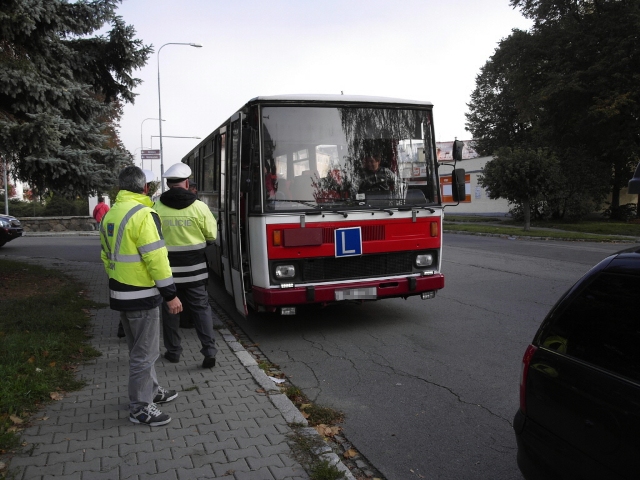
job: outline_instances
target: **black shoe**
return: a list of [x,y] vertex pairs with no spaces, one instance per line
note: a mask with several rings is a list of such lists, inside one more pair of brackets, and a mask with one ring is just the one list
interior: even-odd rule
[[125,336],[125,334],[123,326],[121,322],[120,322],[118,327],[117,336],[119,338],[124,338]]
[[205,357],[202,364],[202,368],[211,368],[215,367],[216,361],[215,357]]
[[179,356],[180,355],[174,355],[168,352],[167,352],[163,355],[165,359],[172,363],[178,363],[180,359]]

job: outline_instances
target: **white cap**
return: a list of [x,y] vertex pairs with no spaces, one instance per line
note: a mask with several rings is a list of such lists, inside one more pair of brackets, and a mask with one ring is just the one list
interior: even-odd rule
[[177,163],[172,165],[168,170],[164,172],[163,177],[164,178],[172,180],[181,180],[189,178],[191,176],[192,172],[189,166],[183,163]]
[[146,183],[149,183],[154,181],[155,179],[155,175],[152,171],[145,169],[142,170],[145,175],[146,179]]

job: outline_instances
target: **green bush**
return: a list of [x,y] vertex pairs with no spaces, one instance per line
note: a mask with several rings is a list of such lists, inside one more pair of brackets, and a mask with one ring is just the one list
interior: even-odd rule
[[[44,216],[45,209],[45,205],[38,202],[31,202],[16,200],[9,200],[9,214],[15,217],[39,217]],[[5,205],[3,201],[0,201],[0,212],[5,213]]]
[[[53,195],[46,199],[44,204],[37,201],[32,202],[16,200],[9,200],[9,214],[16,217],[45,217],[68,216],[89,216],[89,212],[88,199],[68,199],[61,196]],[[0,212],[4,214],[5,208],[4,201],[0,201]]]
[[46,200],[45,215],[43,216],[84,216],[89,215],[88,199],[77,199],[71,200],[59,195],[54,194]]
[[620,205],[616,208],[613,208],[609,203],[609,207],[602,213],[603,216],[611,219],[624,221],[627,222],[630,220],[637,218],[637,204],[631,203],[627,203],[629,204]]

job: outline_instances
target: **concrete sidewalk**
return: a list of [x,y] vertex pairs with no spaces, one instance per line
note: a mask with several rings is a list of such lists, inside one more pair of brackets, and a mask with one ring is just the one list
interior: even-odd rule
[[[257,365],[256,361],[236,340],[213,313],[219,330],[217,364],[213,369],[202,369],[199,341],[193,329],[181,329],[184,350],[179,364],[172,364],[160,357],[156,366],[160,385],[180,392],[177,399],[160,407],[173,418],[170,424],[158,428],[130,423],[128,419],[128,353],[125,340],[117,338],[118,313],[105,308],[93,311],[92,345],[103,354],[79,368],[78,376],[88,383],[82,390],[65,394],[64,398],[46,406],[23,432],[24,449],[9,460],[8,470],[16,480],[51,479],[161,479],[182,480],[219,478],[264,480],[273,479],[310,479],[309,475],[292,454],[290,435],[294,427],[299,434],[319,437],[314,428],[299,428],[307,423],[298,410]],[[95,301],[108,304],[107,277],[101,264],[11,257],[16,260],[65,271],[86,286],[89,296]],[[344,472],[347,479],[354,478],[330,447],[326,447],[317,452],[318,458],[328,461]]]

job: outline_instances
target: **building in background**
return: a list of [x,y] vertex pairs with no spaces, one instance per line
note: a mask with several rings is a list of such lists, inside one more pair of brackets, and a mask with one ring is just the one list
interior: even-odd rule
[[[508,201],[504,199],[490,199],[485,189],[478,184],[478,177],[482,172],[484,165],[494,157],[488,156],[481,157],[472,147],[472,140],[464,140],[462,160],[456,163],[456,167],[465,169],[466,199],[454,208],[447,209],[447,214],[470,214],[504,216],[509,215],[509,208]],[[436,142],[437,160],[442,164],[453,163],[452,151],[453,141],[447,142]],[[447,167],[442,165],[440,170],[441,176],[441,192],[446,203],[452,202],[452,198],[445,193],[449,191],[446,186],[451,184],[451,175],[446,175]]]

